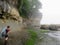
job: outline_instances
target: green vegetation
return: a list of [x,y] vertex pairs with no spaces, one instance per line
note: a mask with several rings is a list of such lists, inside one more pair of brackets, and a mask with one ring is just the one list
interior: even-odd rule
[[40,12],[37,10],[41,8],[41,3],[37,0],[18,0],[18,9],[21,15],[21,16],[25,18],[25,17],[28,18],[29,14],[31,16],[32,15],[36,15],[34,14],[40,15]]
[[36,32],[32,30],[28,30],[30,37],[31,38],[29,38],[25,41],[25,45],[34,45],[36,41],[37,37],[37,33]]
[[[44,37],[44,33],[46,33],[50,31],[48,30],[44,30],[40,29],[42,30],[37,30],[37,32],[33,29],[28,29],[29,34],[29,38],[24,42],[24,45],[33,45],[37,42],[41,42],[42,41]],[[38,32],[39,34],[37,34]],[[40,35],[40,38],[39,36]]]
[[51,30],[45,30],[41,29],[40,32],[41,33],[46,33],[50,31]]

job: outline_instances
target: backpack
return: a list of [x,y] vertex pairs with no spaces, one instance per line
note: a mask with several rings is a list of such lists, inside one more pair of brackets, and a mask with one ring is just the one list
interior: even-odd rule
[[6,27],[2,29],[1,33],[1,37],[4,37],[6,34]]

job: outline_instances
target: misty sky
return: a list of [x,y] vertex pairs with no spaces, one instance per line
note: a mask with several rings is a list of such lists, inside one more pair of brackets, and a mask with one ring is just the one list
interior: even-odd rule
[[40,1],[42,4],[42,9],[40,9],[43,14],[43,17],[41,21],[41,24],[60,24],[60,0],[40,0]]

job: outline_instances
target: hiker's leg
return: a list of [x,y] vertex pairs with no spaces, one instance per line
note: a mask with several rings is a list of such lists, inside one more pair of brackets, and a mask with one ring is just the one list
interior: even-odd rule
[[6,37],[5,40],[8,40],[8,37]]
[[8,43],[8,34],[7,36],[6,34],[5,39],[4,45],[7,45]]
[[5,40],[8,40],[8,35],[6,33],[5,38]]
[[5,40],[4,45],[7,45],[7,40]]

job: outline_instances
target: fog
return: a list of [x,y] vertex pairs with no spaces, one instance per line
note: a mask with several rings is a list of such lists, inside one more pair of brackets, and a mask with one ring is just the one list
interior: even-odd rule
[[60,0],[39,0],[42,4],[42,9],[40,9],[41,13],[42,11],[43,17],[41,21],[41,24],[60,24],[60,7],[59,3],[60,5]]

